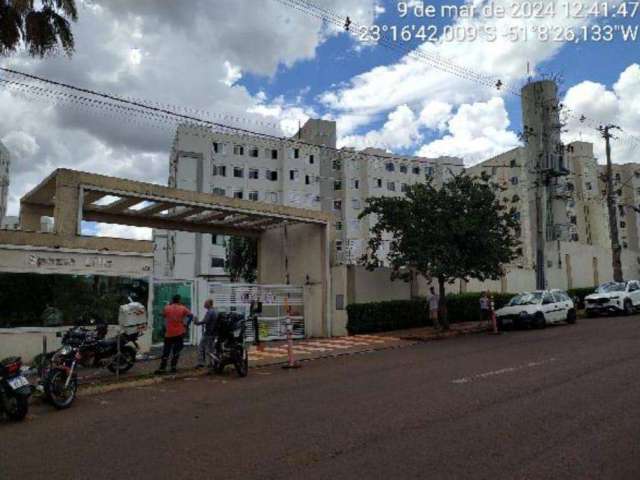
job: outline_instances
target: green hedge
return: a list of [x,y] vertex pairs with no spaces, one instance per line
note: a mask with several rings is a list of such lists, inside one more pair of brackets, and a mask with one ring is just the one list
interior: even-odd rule
[[[358,334],[378,332],[425,326],[432,326],[428,316],[426,299],[417,299],[415,300],[400,300],[347,305],[348,320],[347,327],[349,334]],[[479,301],[481,293],[450,294],[446,296],[449,323],[480,320]],[[503,294],[493,294],[496,308],[502,307],[515,295],[505,293]]]

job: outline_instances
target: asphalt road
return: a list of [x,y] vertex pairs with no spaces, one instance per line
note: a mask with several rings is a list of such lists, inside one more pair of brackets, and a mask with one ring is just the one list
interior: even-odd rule
[[239,380],[233,373],[222,377],[190,379],[82,398],[69,411],[55,412],[44,406],[34,408],[32,417],[23,424],[0,423],[0,479],[155,479],[188,478],[219,479],[287,478],[302,479],[410,479],[640,479],[640,316],[580,320],[577,325],[509,333],[499,336],[477,335],[419,344],[411,347],[311,362],[295,372],[276,368],[251,371],[249,378]]

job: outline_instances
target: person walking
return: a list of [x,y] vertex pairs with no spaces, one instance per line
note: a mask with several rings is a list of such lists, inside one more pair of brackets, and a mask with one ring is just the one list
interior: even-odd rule
[[211,299],[207,299],[204,304],[204,308],[206,309],[206,314],[202,321],[195,321],[194,324],[198,326],[203,325],[202,337],[198,347],[198,362],[195,368],[203,368],[207,363],[210,353],[213,352],[217,330],[218,313],[214,306],[214,301]]
[[491,322],[491,301],[488,295],[488,291],[483,291],[479,300],[480,310],[480,317],[482,322],[487,322],[489,325]]
[[171,356],[171,373],[176,373],[180,354],[184,345],[184,337],[188,323],[193,319],[193,315],[189,309],[181,303],[181,295],[175,295],[172,299],[171,303],[164,308],[163,313],[165,320],[165,330],[163,350],[159,369],[154,373],[159,374],[165,374],[169,356]]
[[438,316],[439,306],[439,299],[440,301],[439,295],[435,291],[435,289],[432,285],[430,288],[430,295],[428,299],[429,317],[432,323],[434,328],[440,329],[440,325]]

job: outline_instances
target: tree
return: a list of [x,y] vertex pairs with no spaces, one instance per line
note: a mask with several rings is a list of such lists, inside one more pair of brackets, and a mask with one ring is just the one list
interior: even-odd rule
[[429,281],[438,280],[440,301],[439,310],[443,328],[448,329],[445,296],[445,285],[457,279],[498,280],[504,271],[502,266],[516,258],[519,242],[515,233],[519,226],[514,207],[510,209],[497,198],[494,185],[476,178],[461,175],[455,176],[438,189],[431,183],[410,186],[405,197],[385,197],[369,198],[360,218],[373,214],[377,220],[371,231],[367,251],[360,260],[370,269],[382,266],[381,249],[384,241],[389,241],[387,259],[392,269],[392,278],[410,279],[414,271]]
[[230,276],[232,282],[237,282],[243,279],[248,283],[254,283],[257,278],[257,243],[256,239],[239,237],[229,237],[227,244],[225,270]]
[[69,57],[74,51],[74,38],[69,21],[77,22],[77,12],[75,0],[39,0],[37,9],[34,0],[0,0],[0,55],[5,56],[14,53],[22,43],[31,56],[43,57],[49,53],[54,53],[60,46]]

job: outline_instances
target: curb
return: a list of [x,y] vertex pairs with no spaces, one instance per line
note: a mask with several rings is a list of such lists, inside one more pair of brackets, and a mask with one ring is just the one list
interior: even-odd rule
[[[201,369],[189,368],[174,375],[168,374],[161,377],[152,373],[145,374],[119,382],[115,380],[101,383],[84,383],[79,385],[78,395],[91,396],[125,389],[155,385],[165,382],[205,376],[209,374],[208,369]],[[375,346],[355,351],[338,351],[331,353],[299,359],[296,363],[306,363],[318,360],[337,358],[370,353],[380,351],[385,351],[406,348],[423,342],[444,340],[470,334],[485,333],[487,328],[474,328],[463,330],[451,331],[437,335],[423,336],[418,335],[399,337],[402,343],[385,346]],[[250,370],[256,370],[287,365],[287,359],[251,365]]]

